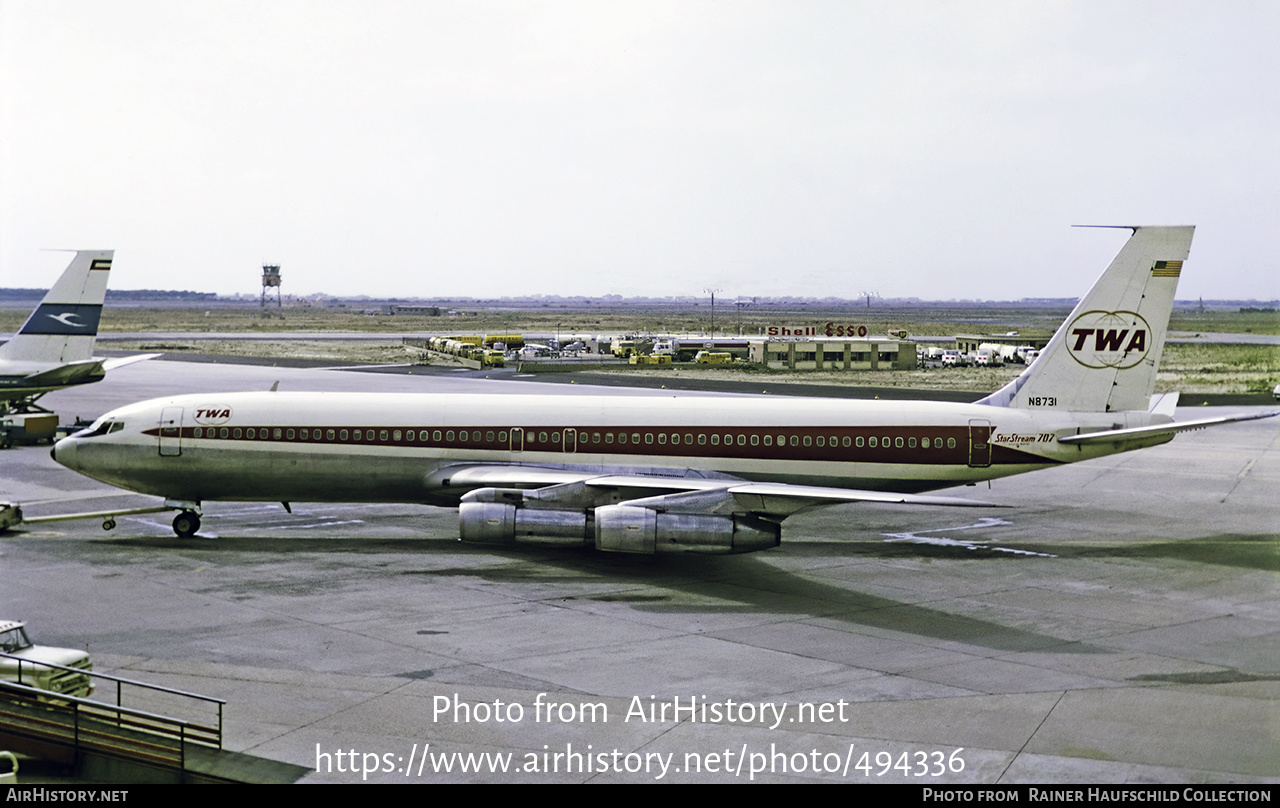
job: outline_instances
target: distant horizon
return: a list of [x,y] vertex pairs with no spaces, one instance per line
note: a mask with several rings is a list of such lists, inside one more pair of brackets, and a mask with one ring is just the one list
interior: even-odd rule
[[[544,293],[495,297],[413,297],[405,296],[335,295],[319,292],[306,295],[283,295],[286,303],[317,301],[420,304],[429,307],[436,303],[444,304],[485,305],[547,302],[605,305],[624,305],[630,303],[651,303],[655,305],[677,305],[711,309],[710,299],[687,296],[553,295]],[[757,296],[750,300],[735,298],[717,298],[716,308],[754,308],[782,304],[824,304],[875,309],[895,305],[928,307],[952,304],[969,306],[995,304],[1041,307],[1074,305],[1081,297],[964,298],[872,297],[872,304],[867,307],[866,298],[804,297],[793,295]],[[184,302],[184,295],[189,302],[210,301],[258,304],[260,297],[247,293],[224,294],[191,290],[151,289],[107,289],[107,302],[148,302],[148,295],[156,296],[155,301]],[[1175,298],[1174,306],[1258,306],[1264,308],[1280,308],[1280,299],[1224,298]],[[18,307],[39,301],[48,290],[35,287],[0,287],[0,307]],[[274,303],[269,300],[267,308],[274,308]]]

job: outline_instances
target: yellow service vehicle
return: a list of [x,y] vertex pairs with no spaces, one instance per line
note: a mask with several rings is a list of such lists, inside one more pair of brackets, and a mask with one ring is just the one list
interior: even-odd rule
[[698,364],[731,364],[733,361],[733,355],[728,352],[699,351],[694,358],[694,362]]

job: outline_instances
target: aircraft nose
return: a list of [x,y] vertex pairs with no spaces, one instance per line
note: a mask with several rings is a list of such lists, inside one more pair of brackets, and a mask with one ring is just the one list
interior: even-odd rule
[[52,459],[56,462],[69,468],[75,468],[76,447],[77,443],[73,438],[67,437],[56,442],[50,452]]

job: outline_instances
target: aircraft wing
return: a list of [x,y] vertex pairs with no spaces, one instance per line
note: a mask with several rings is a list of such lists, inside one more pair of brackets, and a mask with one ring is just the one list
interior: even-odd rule
[[538,500],[549,502],[581,498],[584,488],[594,492],[597,496],[610,495],[611,501],[672,512],[724,512],[781,518],[809,508],[852,502],[868,502],[939,506],[978,507],[998,507],[990,503],[955,497],[916,495],[892,492],[748,481],[735,478],[710,478],[698,476],[631,474],[612,474],[518,465],[451,467],[434,475],[443,486],[475,489],[464,497],[464,502],[492,499],[499,489],[522,489],[524,501]]
[[1279,416],[1280,412],[1271,412],[1242,414],[1147,426],[1108,430],[1059,437],[1058,442],[1071,445],[1082,445],[1120,443],[1132,440],[1152,438],[1163,438],[1168,439],[1180,432],[1197,430],[1222,424]]

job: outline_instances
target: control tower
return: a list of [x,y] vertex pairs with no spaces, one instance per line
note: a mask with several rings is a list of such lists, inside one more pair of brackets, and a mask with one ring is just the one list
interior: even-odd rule
[[265,318],[270,316],[268,309],[271,293],[274,289],[275,308],[278,313],[282,307],[281,300],[281,281],[280,264],[264,264],[262,268],[262,290],[260,302],[260,311]]

